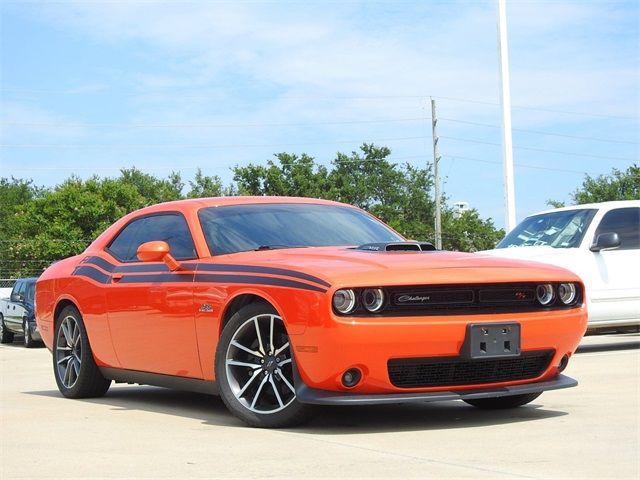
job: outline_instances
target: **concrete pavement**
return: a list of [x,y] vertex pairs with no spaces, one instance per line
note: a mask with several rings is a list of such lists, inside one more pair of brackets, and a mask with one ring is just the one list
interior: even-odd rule
[[332,408],[319,410],[317,418],[306,426],[288,430],[260,430],[247,428],[229,414],[219,398],[149,387],[114,385],[104,398],[87,400],[67,400],[58,393],[52,373],[51,354],[45,349],[26,349],[19,345],[0,345],[1,456],[0,471],[2,480],[63,478],[68,479],[293,478],[326,479],[430,478],[637,479],[640,475],[640,335],[586,337],[582,352],[575,355],[565,373],[581,382],[577,388],[545,393],[529,406],[502,412],[485,412],[458,402],[402,406]]

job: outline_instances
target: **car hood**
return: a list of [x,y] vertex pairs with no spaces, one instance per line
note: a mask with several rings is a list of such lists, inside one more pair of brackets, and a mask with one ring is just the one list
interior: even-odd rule
[[362,286],[440,284],[491,283],[542,281],[580,281],[574,274],[561,268],[532,262],[499,258],[490,255],[440,251],[422,252],[374,252],[345,247],[310,247],[251,252],[244,252],[211,258],[207,263],[211,261],[217,264],[246,265],[293,270],[320,278],[337,288],[345,286],[357,287]]

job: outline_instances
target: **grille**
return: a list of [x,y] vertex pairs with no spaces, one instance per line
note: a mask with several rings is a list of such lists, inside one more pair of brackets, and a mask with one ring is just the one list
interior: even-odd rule
[[392,384],[397,387],[404,388],[431,387],[469,385],[529,379],[538,377],[547,369],[554,354],[553,350],[525,352],[517,357],[471,360],[459,357],[436,357],[401,359],[392,359],[388,361],[388,373]]

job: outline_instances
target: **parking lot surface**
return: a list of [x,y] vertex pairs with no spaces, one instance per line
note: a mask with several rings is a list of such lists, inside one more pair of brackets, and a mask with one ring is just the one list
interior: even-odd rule
[[51,354],[45,349],[26,349],[19,345],[0,345],[1,390],[0,479],[63,479],[296,478],[320,479],[349,478],[425,478],[636,479],[640,477],[640,340],[639,334],[586,337],[565,373],[581,382],[577,388],[547,392],[528,406],[508,411],[481,411],[458,401],[415,405],[327,408],[319,410],[316,420],[300,428],[283,430],[249,429],[229,414],[219,398],[152,387],[114,385],[103,399],[67,400],[58,393],[52,373]]

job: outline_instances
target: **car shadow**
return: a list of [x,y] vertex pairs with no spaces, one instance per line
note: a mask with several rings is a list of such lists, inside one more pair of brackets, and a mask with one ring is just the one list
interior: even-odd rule
[[[410,431],[423,431],[459,428],[470,428],[528,422],[563,416],[569,413],[545,408],[543,401],[518,408],[507,410],[481,410],[458,401],[415,404],[402,404],[371,406],[314,407],[314,415],[310,422],[295,428],[283,429],[292,432],[319,435],[361,434]],[[102,398],[72,400],[64,399],[57,390],[23,392],[27,394],[59,398],[62,402],[77,401],[109,406],[111,410],[137,410],[200,420],[207,426],[246,427],[244,423],[237,419],[227,410],[220,397],[147,386],[115,386]]]

